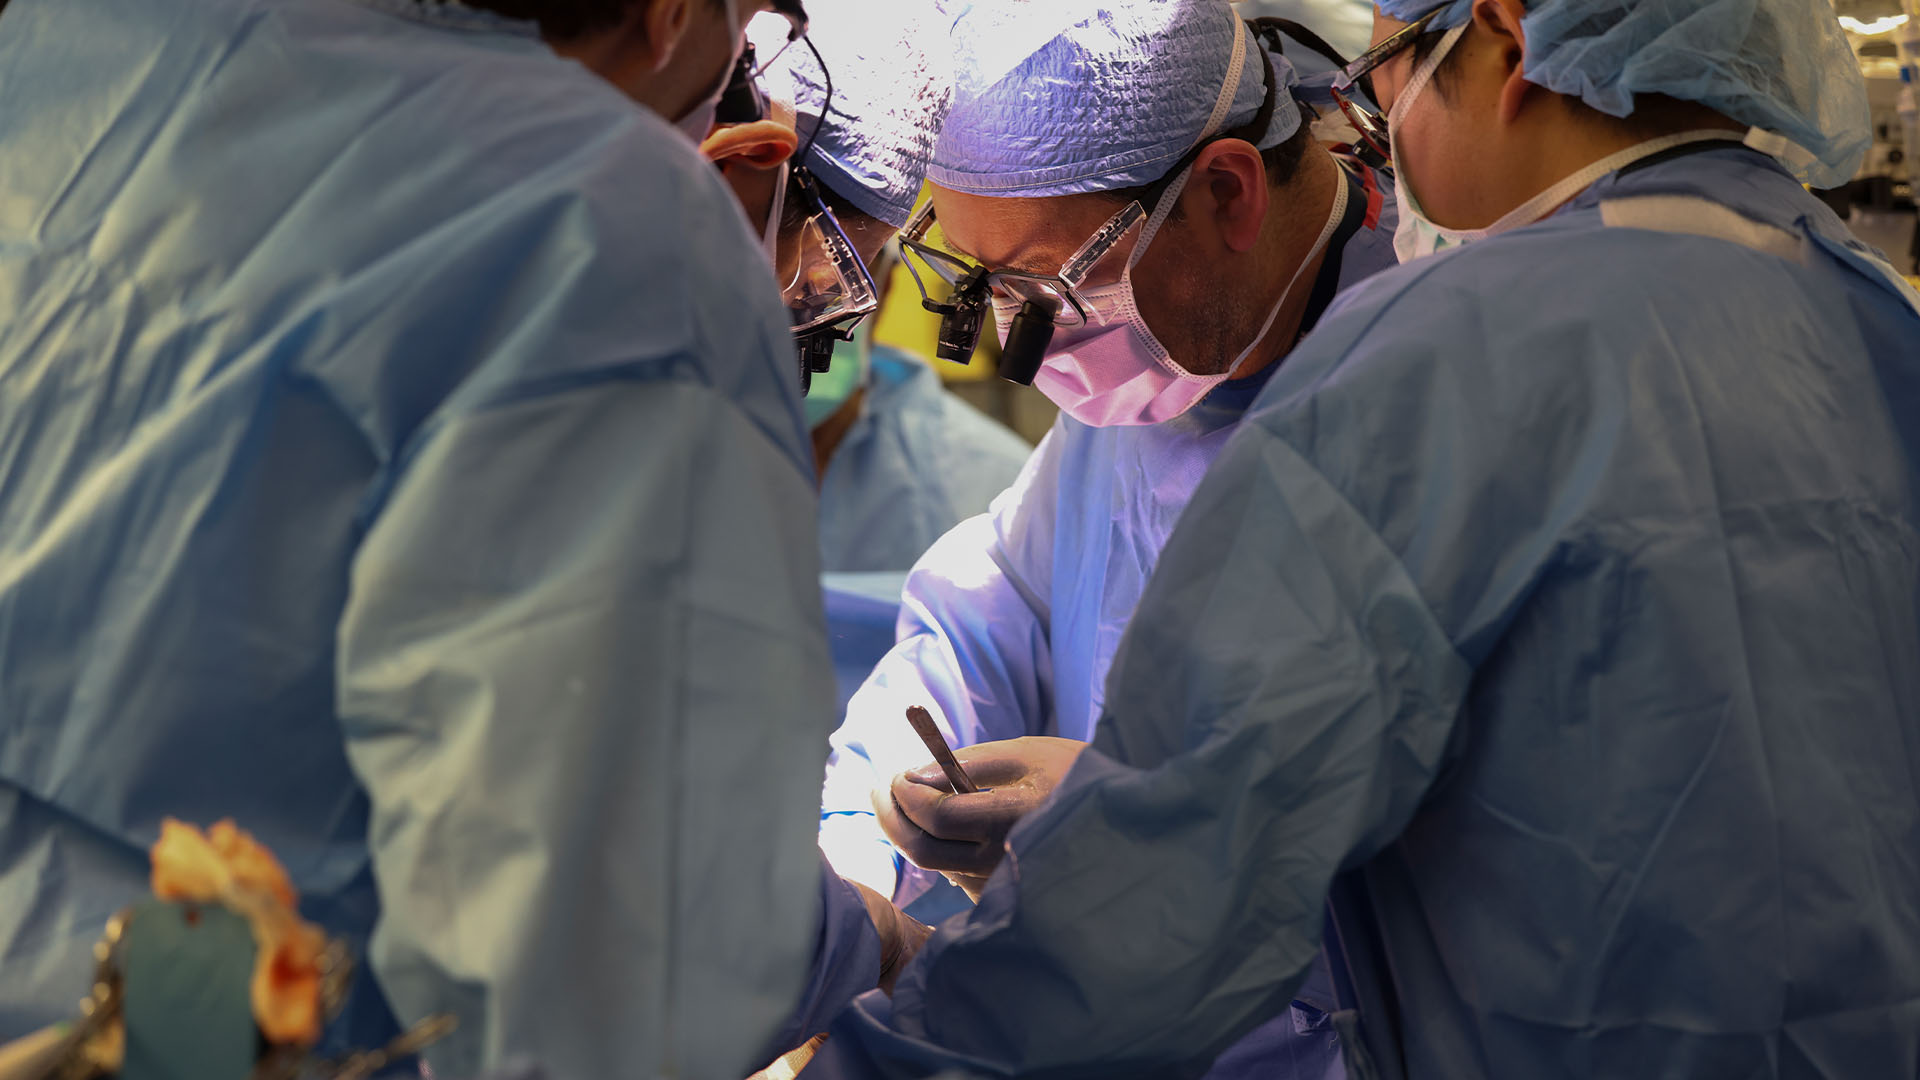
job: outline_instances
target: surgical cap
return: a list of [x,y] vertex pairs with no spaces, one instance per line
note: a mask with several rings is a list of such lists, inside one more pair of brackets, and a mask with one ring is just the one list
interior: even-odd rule
[[[823,184],[864,212],[897,228],[906,222],[924,180],[934,138],[951,97],[950,61],[945,51],[945,32],[934,0],[807,0],[811,42],[820,59],[802,42],[787,48],[769,74],[771,92],[790,97],[796,107],[798,133],[803,142],[819,128],[803,162]],[[831,103],[825,75],[831,78]]]
[[1228,0],[977,0],[957,14],[950,37],[955,66],[953,104],[934,150],[928,179],[949,189],[991,196],[1052,196],[1148,185],[1163,176],[1205,135],[1230,70],[1237,35],[1246,43],[1231,105],[1212,133],[1251,122],[1265,100],[1265,72],[1271,64],[1276,95],[1271,121],[1256,145],[1263,149],[1278,145],[1298,131],[1302,116],[1289,90],[1298,82],[1288,60],[1263,52]]
[[[1864,79],[1827,0],[1535,0],[1523,22],[1526,40],[1525,78],[1619,118],[1633,112],[1635,94],[1662,94],[1711,107],[1736,121],[1791,140],[1798,147],[1775,151],[1802,181],[1829,188],[1851,179],[1872,141]],[[1381,13],[1408,23],[1436,9],[1444,9],[1431,27],[1443,30],[1467,21],[1472,0],[1378,0]]]

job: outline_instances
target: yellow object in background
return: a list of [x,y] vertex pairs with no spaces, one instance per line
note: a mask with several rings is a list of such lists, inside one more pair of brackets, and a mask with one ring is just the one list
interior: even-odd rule
[[899,347],[927,359],[944,382],[984,380],[993,376],[999,344],[990,318],[985,325],[972,362],[966,365],[935,359],[940,317],[921,306],[921,293],[903,262],[895,264],[873,329],[873,340],[877,343]]
[[[953,394],[1014,431],[1030,443],[1037,443],[1052,426],[1058,410],[1041,392],[997,378],[997,365],[1000,351],[997,331],[989,315],[970,363],[966,365],[935,359],[940,317],[922,307],[922,294],[905,260],[914,256],[902,256],[881,286],[883,304],[873,320],[873,342],[899,348],[925,359]],[[936,290],[935,299],[945,300],[946,284],[922,265],[920,269],[929,288]],[[931,190],[924,185],[914,210],[925,204]]]
[[[920,291],[903,257],[894,267],[883,289],[883,301],[873,328],[873,341],[902,348],[928,360],[944,382],[984,380],[993,376],[999,345],[991,319],[985,324],[971,364],[965,365],[935,359],[940,317],[922,308]],[[915,206],[916,213],[929,197],[929,190],[924,184]],[[929,288],[944,288],[944,282],[932,276],[928,282]]]

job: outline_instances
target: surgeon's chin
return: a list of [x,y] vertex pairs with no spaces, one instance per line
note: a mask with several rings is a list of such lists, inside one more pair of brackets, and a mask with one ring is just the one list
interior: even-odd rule
[[1258,318],[1250,316],[1244,306],[1217,294],[1201,302],[1194,318],[1187,328],[1192,345],[1184,349],[1169,348],[1174,360],[1192,374],[1203,376],[1227,374],[1253,335],[1259,331]]

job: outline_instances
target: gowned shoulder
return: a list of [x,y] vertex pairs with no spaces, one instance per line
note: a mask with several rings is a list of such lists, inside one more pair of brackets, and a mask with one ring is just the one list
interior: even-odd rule
[[1397,267],[1350,289],[1286,361],[1250,415],[1269,428],[1325,415],[1330,402],[1346,400],[1390,426],[1409,422],[1398,409],[1454,404],[1477,417],[1529,415],[1553,408],[1574,385],[1593,395],[1619,391],[1622,380],[1658,374],[1665,362],[1749,336],[1770,319],[1789,326],[1803,304],[1805,265],[1778,253],[1706,237],[1607,226],[1596,211],[1585,211]]
[[[1661,403],[1687,400],[1687,384],[1702,358],[1724,355],[1759,317],[1756,304],[1789,305],[1790,263],[1734,245],[1605,226],[1592,222],[1556,222],[1401,266],[1360,287],[1296,349],[1250,413],[1243,440],[1278,439],[1297,462],[1323,477],[1398,552],[1407,553],[1451,531],[1476,530],[1491,542],[1501,525],[1532,528],[1543,515],[1570,519],[1584,512],[1580,498],[1673,420]],[[1518,507],[1533,508],[1531,523],[1514,518]]]
[[488,80],[458,67],[444,77],[454,84],[406,107],[434,112],[448,133],[421,137],[428,124],[404,123],[362,137],[395,140],[388,152],[420,166],[401,173],[369,215],[382,219],[401,243],[380,253],[377,263],[349,269],[336,288],[337,311],[405,310],[405,319],[445,357],[436,370],[410,376],[437,382],[456,408],[515,394],[533,384],[667,372],[711,386],[738,404],[804,465],[796,401],[797,364],[770,267],[731,192],[683,134],[584,70],[550,64],[512,90],[486,90]]

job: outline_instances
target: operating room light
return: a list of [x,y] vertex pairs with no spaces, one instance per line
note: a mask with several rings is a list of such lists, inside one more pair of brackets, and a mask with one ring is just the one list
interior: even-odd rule
[[1839,21],[1843,28],[1855,34],[1869,36],[1887,33],[1907,23],[1909,19],[1908,14],[1899,14],[1875,19],[1869,22],[1863,22],[1851,16],[1845,15],[1839,16]]

